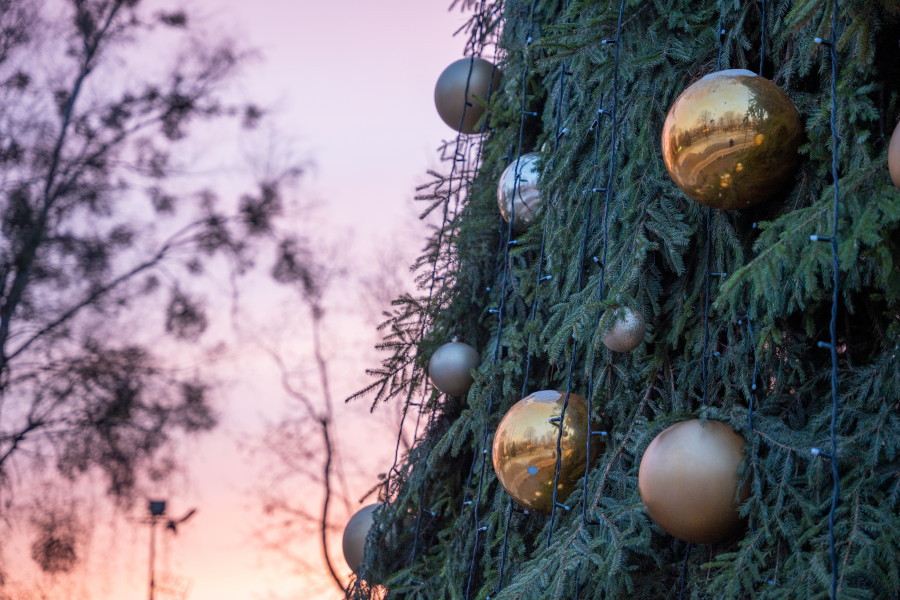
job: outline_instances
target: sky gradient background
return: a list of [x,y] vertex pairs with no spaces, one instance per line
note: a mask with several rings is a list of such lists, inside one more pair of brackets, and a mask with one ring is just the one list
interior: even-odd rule
[[[339,241],[339,261],[350,270],[378,275],[378,254],[402,261],[401,273],[421,248],[427,230],[416,219],[415,186],[426,179],[425,170],[438,166],[437,146],[454,133],[439,120],[433,105],[433,84],[443,68],[461,55],[466,40],[452,35],[465,20],[459,11],[447,12],[448,1],[398,0],[354,0],[339,2],[303,0],[188,0],[183,3],[203,29],[222,33],[259,52],[246,63],[235,93],[271,109],[278,129],[275,139],[291,147],[295,155],[313,162],[295,194],[301,202],[318,205],[297,227],[327,248]],[[231,352],[219,362],[221,426],[213,433],[189,442],[178,452],[189,468],[157,496],[167,499],[172,517],[196,507],[199,512],[174,535],[160,532],[157,576],[173,575],[180,584],[190,585],[190,600],[245,600],[276,597],[312,600],[341,597],[325,575],[317,539],[311,537],[299,552],[315,569],[298,571],[274,555],[263,552],[251,536],[262,511],[251,489],[265,478],[266,461],[246,452],[267,422],[276,421],[289,404],[272,360],[258,344],[248,342],[243,349]],[[351,496],[356,498],[377,483],[376,475],[389,469],[395,440],[390,413],[372,416],[365,400],[346,406],[341,401],[368,381],[363,370],[378,363],[372,348],[377,340],[371,308],[350,279],[330,297],[326,351],[330,359],[342,442],[356,446],[346,454]],[[108,516],[109,536],[95,535],[89,550],[100,560],[91,566],[85,580],[92,600],[123,600],[147,598],[147,526],[140,522],[144,502],[133,519],[123,524]],[[268,339],[290,361],[301,361],[308,348],[304,336],[306,321],[301,308],[288,295],[259,283],[257,287],[243,292],[243,306],[251,309],[239,328],[243,340]],[[335,565],[347,573],[340,549],[340,532],[335,533],[332,546]],[[319,489],[298,490],[298,497],[319,509]],[[335,505],[334,520],[343,523],[349,516],[343,504]]]

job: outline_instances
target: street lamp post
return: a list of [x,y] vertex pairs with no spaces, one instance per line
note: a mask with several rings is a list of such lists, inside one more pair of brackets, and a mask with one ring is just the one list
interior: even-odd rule
[[155,558],[156,536],[156,525],[160,517],[164,515],[166,508],[166,502],[158,500],[150,500],[148,506],[150,514],[150,540],[149,563],[149,600],[155,600]]
[[[162,500],[152,500],[148,502],[148,507],[150,514],[150,539],[149,562],[149,600],[155,600],[155,590],[156,586],[155,577],[156,530],[156,526],[160,518],[165,516],[166,506],[166,501]],[[171,530],[173,533],[177,533],[177,526],[185,522],[197,512],[195,508],[188,511],[185,515],[178,519],[169,519],[166,524],[166,528]]]

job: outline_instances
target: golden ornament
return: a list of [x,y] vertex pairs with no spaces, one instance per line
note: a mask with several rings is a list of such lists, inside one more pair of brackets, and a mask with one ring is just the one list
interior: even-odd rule
[[891,137],[888,152],[888,163],[891,179],[895,187],[900,188],[900,123],[898,123]]
[[428,369],[429,377],[433,385],[442,392],[450,396],[465,396],[474,381],[471,371],[480,365],[481,359],[477,351],[468,344],[454,341],[443,345],[436,350],[430,359]]
[[526,153],[508,165],[501,175],[497,191],[499,208],[502,216],[507,223],[513,217],[513,229],[517,234],[525,231],[532,223],[542,199],[538,186],[539,172],[536,166],[541,156],[537,153]]
[[797,150],[802,140],[803,130],[799,113],[787,94],[772,82],[747,70],[736,69],[716,72],[705,76],[687,88],[670,107],[662,132],[662,153],[667,168],[673,180],[685,194],[700,204],[721,209],[743,209],[766,200],[779,191],[790,178],[799,160]]
[[602,339],[603,343],[613,352],[625,353],[635,349],[643,341],[646,331],[646,323],[644,317],[638,312],[628,307],[622,307],[613,312],[613,323]]
[[477,125],[485,110],[480,102],[487,102],[492,94],[499,89],[503,73],[495,65],[478,57],[470,57],[457,60],[447,67],[440,75],[435,86],[434,97],[437,111],[443,121],[454,130],[469,134],[479,132]]
[[[559,432],[559,421],[565,397],[565,391],[546,390],[533,393],[512,406],[504,416],[494,435],[492,456],[494,469],[502,486],[515,502],[526,509],[550,514],[553,506],[553,488],[557,459],[556,445]],[[562,458],[557,491],[557,502],[563,502],[575,488],[585,472],[587,460],[587,437],[589,433],[587,402],[583,397],[571,393],[566,407],[561,442]],[[604,442],[596,438],[591,445],[591,460],[596,456]]]
[[710,420],[704,425],[697,419],[674,424],[657,435],[645,451],[639,467],[639,490],[649,515],[658,526],[677,538],[694,543],[714,543],[726,539],[738,530],[743,523],[737,508],[749,496],[749,480],[738,493],[738,470],[743,458],[745,439],[726,424]]
[[343,554],[348,565],[353,571],[357,570],[363,559],[367,535],[374,522],[373,515],[374,511],[380,507],[381,503],[375,503],[363,507],[352,516],[345,527],[342,540]]

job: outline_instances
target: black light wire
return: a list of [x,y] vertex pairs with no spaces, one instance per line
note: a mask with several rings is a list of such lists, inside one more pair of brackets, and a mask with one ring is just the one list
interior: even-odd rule
[[[498,318],[497,332],[492,360],[492,368],[496,366],[499,358],[502,337],[503,319],[505,310],[506,292],[509,276],[509,249],[512,244],[513,226],[515,215],[515,196],[518,191],[519,177],[519,168],[524,132],[525,116],[535,114],[527,112],[527,102],[528,60],[527,49],[532,41],[536,0],[532,0],[529,18],[529,27],[523,51],[522,96],[516,160],[514,166],[514,181],[510,214],[505,237],[507,241],[503,249],[503,266],[498,309],[493,309]],[[465,599],[469,600],[473,581],[478,554],[480,533],[488,528],[480,525],[480,507],[488,453],[487,445],[490,429],[490,417],[493,411],[494,396],[496,389],[496,382],[492,381],[485,410],[485,418],[481,440],[481,452],[475,454],[472,461],[481,459],[480,472],[476,495],[472,501],[474,540],[465,594]]]
[[[453,186],[458,164],[466,162],[468,153],[475,147],[476,165],[473,171],[477,171],[477,161],[480,156],[481,136],[484,132],[487,120],[483,120],[478,140],[473,142],[470,136],[461,133],[467,110],[471,104],[468,100],[470,83],[474,64],[474,57],[480,55],[482,48],[478,46],[478,28],[483,25],[486,0],[481,0],[476,24],[466,48],[471,54],[464,95],[466,100],[460,117],[452,160],[451,169],[447,179],[448,186],[443,208],[441,225],[435,245],[430,282],[426,305],[430,305],[438,278],[437,273],[441,253],[440,249],[449,221],[449,204],[454,195]],[[425,408],[425,402],[430,392],[426,384],[422,402],[414,403],[407,397],[399,426],[392,467],[388,475],[386,496],[389,500],[391,495],[390,487],[391,477],[396,471],[403,431],[403,426],[410,406],[419,406],[413,443],[415,443],[422,413]],[[435,512],[423,508],[425,481],[423,477],[418,496],[418,507],[412,549],[409,561],[410,566],[415,562],[423,511],[435,516]],[[466,184],[468,180],[465,165],[461,164],[460,188]],[[423,317],[419,338],[423,340],[428,321]],[[491,77],[486,101],[490,101],[492,93],[493,77]],[[434,410],[429,413],[429,426],[434,418]],[[461,188],[455,192],[458,206]]]
[[[830,236],[811,236],[811,241],[829,241],[832,252],[833,285],[831,315],[829,327],[830,343],[818,342],[819,348],[829,348],[831,357],[831,381],[832,411],[830,423],[830,461],[832,469],[833,490],[828,525],[829,552],[831,567],[830,598],[836,600],[839,577],[839,571],[836,548],[835,517],[840,498],[840,476],[838,465],[837,435],[836,431],[839,409],[837,338],[836,329],[840,290],[839,237],[840,200],[839,189],[839,150],[840,142],[836,120],[838,108],[837,80],[838,76],[837,37],[839,4],[837,0],[832,1],[832,18],[830,40],[826,41],[816,38],[816,42],[826,46],[829,52],[831,67],[831,99],[830,124],[832,139],[832,173],[834,194],[832,231]],[[813,454],[822,454],[814,449]]]
[[[705,409],[708,401],[708,354],[709,332],[709,315],[711,278],[713,274],[710,268],[712,238],[711,207],[707,206],[704,211],[706,236],[705,235],[704,285],[703,330],[701,354],[701,383],[702,387],[701,404]],[[689,558],[693,543],[687,542],[679,580],[679,600],[683,600],[687,582],[687,575]],[[725,31],[722,27],[722,16],[720,16],[716,31],[718,49],[716,71],[721,71],[723,41]],[[723,272],[714,274],[724,276]],[[763,40],[761,46],[765,45]]]
[[[597,118],[593,126],[595,130],[595,161],[599,153],[600,119],[607,115],[611,118],[610,159],[606,185],[602,188],[592,188],[586,193],[605,192],[602,220],[602,253],[599,262],[600,271],[597,292],[598,300],[602,301],[604,278],[606,268],[608,232],[608,208],[610,203],[616,165],[616,149],[618,145],[617,129],[618,77],[620,37],[624,10],[625,0],[621,0],[617,20],[615,39],[602,39],[601,44],[614,46],[613,69],[613,90],[610,112],[605,111],[602,107],[598,109]],[[565,415],[571,391],[574,367],[577,350],[577,340],[573,340],[568,370],[566,393],[559,421],[559,429],[556,442],[556,462],[553,489],[553,499],[546,543],[547,547],[551,547],[554,530],[554,521],[557,507],[569,510],[567,505],[559,503],[557,499],[558,485],[562,462],[561,442]],[[592,431],[593,368],[589,368],[589,377],[587,393],[587,457],[589,457],[592,435],[604,433]],[[577,286],[580,293],[582,286],[583,265],[586,257],[587,243],[590,234],[592,203],[589,199],[580,257],[581,268],[578,274]],[[586,524],[587,480],[590,469],[590,461],[586,460],[582,506],[582,521]],[[600,318],[599,310],[595,330]]]
[[[562,126],[562,117],[566,86],[567,64],[563,63],[560,69],[559,86],[553,143],[553,157],[550,164],[554,161],[560,139],[564,133]],[[535,296],[532,303],[528,323],[534,322],[540,298],[539,289],[541,283],[551,278],[553,275],[543,276],[543,265],[545,253],[545,244],[549,220],[545,219],[542,225],[542,233],[535,285]],[[487,600],[496,595],[502,589],[505,572],[505,564],[508,547],[508,539],[511,517],[514,510],[514,502],[511,496],[508,496],[509,502],[505,521],[503,541],[502,541],[497,584],[493,593],[487,597]],[[526,344],[526,353],[522,388],[520,397],[524,399],[527,395],[531,358],[531,344],[533,333],[529,331]],[[568,1],[563,9],[566,10],[568,6]]]

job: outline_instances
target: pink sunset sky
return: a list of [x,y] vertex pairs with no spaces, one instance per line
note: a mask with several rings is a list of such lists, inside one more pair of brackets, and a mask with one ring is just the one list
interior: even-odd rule
[[[329,362],[351,498],[358,499],[391,467],[396,431],[389,409],[370,414],[367,399],[345,405],[342,400],[368,382],[364,369],[377,365],[375,322],[359,276],[377,276],[382,262],[403,262],[396,271],[402,275],[422,247],[427,231],[416,219],[415,186],[427,179],[426,169],[439,167],[437,147],[455,134],[436,115],[433,100],[434,82],[445,66],[462,56],[466,38],[452,36],[466,19],[458,9],[448,12],[449,0],[353,0],[338,2],[323,0],[145,0],[151,7],[184,5],[197,28],[232,37],[238,44],[258,51],[246,62],[234,94],[270,109],[277,130],[272,138],[290,146],[296,157],[312,161],[294,194],[301,205],[314,204],[296,224],[299,231],[326,249],[340,242],[335,260],[351,274],[329,296],[325,349]],[[240,324],[217,336],[241,342],[217,363],[220,427],[211,434],[188,440],[175,454],[188,465],[166,488],[149,492],[168,501],[170,515],[176,517],[195,507],[198,511],[175,535],[159,530],[157,578],[183,587],[189,600],[250,600],[259,598],[334,599],[342,597],[328,577],[315,536],[293,548],[310,566],[304,570],[261,548],[252,533],[261,520],[262,503],[252,490],[267,479],[269,462],[248,450],[270,424],[290,410],[290,402],[280,386],[280,375],[266,348],[277,350],[290,364],[301,366],[309,351],[305,309],[283,290],[274,289],[261,278],[242,292]],[[147,507],[143,500],[127,517],[94,514],[98,530],[86,548],[91,561],[73,582],[57,582],[79,598],[122,600],[147,598],[149,528],[143,521]],[[298,503],[316,512],[322,499],[320,489],[296,489]],[[333,562],[344,575],[349,573],[340,551],[340,531],[334,532],[331,545]],[[344,523],[356,508],[336,501],[332,521]],[[247,155],[222,159],[246,164]],[[228,305],[216,309],[228,320]],[[157,600],[177,597],[160,592]],[[218,182],[228,190],[228,175]]]
[[[259,58],[251,59],[241,79],[248,95],[272,109],[279,128],[314,165],[300,183],[299,198],[316,202],[314,236],[326,242],[353,239],[339,254],[350,270],[363,270],[375,264],[378,253],[400,257],[407,265],[421,248],[426,229],[416,221],[415,188],[438,163],[436,147],[453,134],[436,115],[433,103],[434,82],[443,68],[461,55],[466,40],[452,35],[464,20],[459,11],[448,12],[449,1],[404,0],[331,2],[326,0],[192,0],[187,7],[204,21],[259,51]],[[288,402],[270,358],[258,350],[236,358],[220,431],[192,443],[193,458],[188,485],[170,494],[173,514],[197,505],[199,513],[169,545],[160,566],[191,581],[190,600],[241,600],[267,597],[269,593],[309,600],[341,597],[326,575],[315,537],[296,549],[314,569],[303,572],[260,549],[250,535],[261,510],[249,489],[261,478],[262,462],[249,460],[236,446],[283,412]],[[345,407],[341,400],[367,382],[363,371],[377,360],[372,348],[377,339],[372,320],[359,313],[359,292],[331,295],[326,350],[332,360],[332,377],[352,496],[359,499],[390,466],[395,437],[388,415],[370,415],[366,400]],[[277,320],[279,330],[287,323],[302,337],[304,331],[302,314]],[[335,565],[346,573],[338,531],[331,545]],[[298,490],[298,500],[307,499],[318,510],[320,489]],[[334,503],[334,522],[350,518],[343,504]],[[302,310],[278,298],[274,312]],[[139,568],[135,592],[143,592],[144,570]],[[300,362],[307,347],[298,340],[295,355]],[[280,341],[280,349],[288,354],[293,342],[289,339]],[[260,331],[277,325],[260,317]]]

